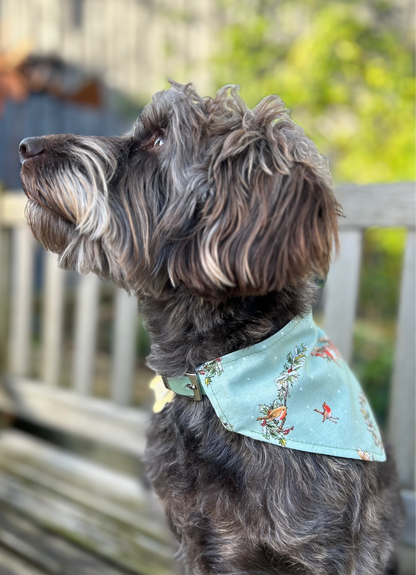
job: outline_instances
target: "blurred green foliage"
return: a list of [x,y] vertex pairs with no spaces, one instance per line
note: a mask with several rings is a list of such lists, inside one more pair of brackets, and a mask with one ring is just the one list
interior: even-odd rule
[[387,323],[394,321],[397,315],[400,286],[399,278],[401,277],[402,270],[403,254],[407,235],[405,229],[388,230],[377,228],[370,228],[365,233],[362,260],[362,271],[360,284],[358,316],[364,319],[378,321],[381,317]]
[[378,228],[371,228],[366,231],[363,244],[362,271],[360,278],[358,320],[355,325],[353,363],[353,369],[365,388],[379,421],[383,426],[387,423],[389,400],[389,390],[394,360],[394,345],[396,333],[396,321],[400,291],[400,279],[402,272],[403,255],[406,239],[406,230],[402,229],[386,230]]
[[389,393],[394,357],[394,328],[390,325],[386,325],[382,322],[357,320],[355,327],[355,332],[352,369],[363,386],[379,422],[382,427],[386,426],[388,418],[389,402]]
[[[242,85],[241,95],[252,108],[264,97],[270,94],[278,94],[291,110],[293,119],[302,126],[321,152],[328,157],[334,181],[362,183],[415,180],[415,132],[414,31],[412,18],[406,18],[406,4],[388,0],[279,0],[219,0],[226,22],[220,33],[220,48],[215,58],[215,79],[217,87],[231,83]],[[394,356],[395,320],[397,314],[402,261],[406,231],[371,229],[365,233],[359,301],[359,310],[355,333],[353,366],[369,395],[381,424],[386,421],[388,406],[388,391]]]
[[335,181],[360,182],[414,180],[414,97],[415,93],[414,76],[413,33],[410,21],[406,27],[395,3],[388,0],[339,0],[331,2],[319,0],[225,0],[221,3],[229,23],[221,29],[220,51],[215,60],[215,80],[218,87],[229,82],[242,85],[242,94],[251,108],[268,94],[278,94],[291,109],[293,118],[317,144],[319,150],[329,158]]

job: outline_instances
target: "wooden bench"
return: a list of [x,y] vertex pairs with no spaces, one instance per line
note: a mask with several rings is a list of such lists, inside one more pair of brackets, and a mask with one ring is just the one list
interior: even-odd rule
[[[17,418],[17,426],[5,428],[0,436],[0,565],[7,565],[10,573],[88,573],[100,570],[104,575],[112,573],[160,574],[175,573],[174,546],[164,523],[163,516],[143,476],[140,461],[144,448],[144,431],[148,411],[133,405],[138,317],[136,302],[121,290],[115,290],[114,337],[109,375],[109,397],[105,399],[94,397],[94,372],[100,292],[104,285],[93,275],[81,276],[72,289],[76,291],[75,322],[73,348],[72,382],[68,390],[58,386],[63,356],[63,318],[67,273],[57,268],[55,255],[45,254],[43,311],[42,316],[41,377],[35,381],[29,377],[34,344],[32,330],[36,245],[22,216],[26,199],[20,194],[7,193],[0,196],[0,341],[1,358],[0,413],[5,424],[12,418]],[[324,323],[328,333],[347,360],[351,360],[354,322],[357,304],[362,237],[365,229],[372,226],[408,228],[398,321],[396,353],[389,417],[389,437],[396,449],[398,467],[409,517],[400,549],[407,575],[412,573],[414,531],[415,443],[414,429],[415,383],[415,202],[413,183],[359,186],[347,185],[336,190],[346,216],[340,223],[341,254],[331,269],[324,292]]]

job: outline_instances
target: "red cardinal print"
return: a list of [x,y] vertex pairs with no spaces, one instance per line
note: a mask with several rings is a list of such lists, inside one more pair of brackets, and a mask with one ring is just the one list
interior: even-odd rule
[[319,411],[318,409],[313,409],[324,417],[322,421],[324,422],[327,420],[331,421],[336,424],[338,422],[335,420],[339,420],[339,418],[333,417],[331,408],[324,402],[322,408],[323,406],[323,411]]
[[323,336],[318,339],[317,345],[312,349],[311,355],[319,357],[325,358],[329,361],[334,361],[338,366],[339,364],[338,359],[340,358],[340,354],[332,342],[327,337],[327,336]]

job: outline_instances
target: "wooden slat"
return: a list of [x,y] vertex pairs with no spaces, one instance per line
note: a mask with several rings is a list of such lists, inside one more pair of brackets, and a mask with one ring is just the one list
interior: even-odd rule
[[346,362],[350,362],[352,356],[353,334],[353,328],[356,312],[361,254],[362,235],[359,230],[344,231],[339,233],[340,245],[340,252],[337,260],[332,264],[324,290],[324,302],[325,330],[340,352]]
[[0,370],[4,370],[6,368],[7,360],[8,323],[9,315],[9,305],[10,256],[10,232],[0,227],[0,310]]
[[415,447],[415,355],[416,351],[415,338],[416,327],[415,322],[415,296],[416,292],[415,277],[415,262],[416,258],[415,241],[415,232],[410,232],[408,236],[405,254],[402,281],[398,325],[398,330],[390,408],[389,430],[390,438],[395,447],[397,464],[400,478],[402,485],[411,489],[415,489],[415,471],[414,467]]
[[198,91],[204,96],[209,94],[212,89],[212,70],[210,65],[211,55],[216,49],[215,42],[215,20],[212,16],[214,5],[211,0],[201,0],[196,3],[192,3],[193,13],[193,22],[188,23],[189,28],[188,33],[190,45],[193,46],[193,50],[189,52],[189,57],[190,61],[188,65],[195,75],[191,77],[195,81]]
[[[69,481],[54,478],[49,474],[49,470],[42,472],[30,465],[10,459],[0,463],[0,483],[3,470],[3,482],[6,476],[17,477],[24,482],[35,484],[36,490],[39,486],[43,492],[48,491],[51,495],[52,503],[58,502],[62,499],[67,500],[75,504],[75,508],[80,508],[82,514],[91,515],[97,517],[104,516],[100,523],[112,532],[114,523],[121,524],[136,531],[136,540],[139,535],[143,537],[143,541],[147,541],[147,538],[153,541],[154,545],[159,547],[160,554],[166,558],[173,555],[172,551],[167,547],[166,543],[169,539],[168,531],[151,518],[147,516],[148,510],[146,510],[143,502],[140,511],[136,508],[135,512],[97,495],[90,488],[95,484],[90,484],[87,488],[81,489],[72,485]],[[151,495],[148,491],[147,496],[149,502]],[[129,537],[126,532],[126,543]],[[1,499],[1,487],[0,489],[0,501]]]
[[13,230],[12,243],[12,279],[11,304],[9,367],[11,372],[18,375],[27,375],[30,362],[30,346],[32,311],[33,274],[34,262],[34,240],[31,231],[27,225],[17,227]]
[[3,227],[9,227],[22,224],[25,222],[24,215],[24,210],[27,202],[27,198],[21,190],[14,192],[6,192],[0,195],[0,225]]
[[55,480],[69,483],[86,494],[94,484],[94,495],[116,504],[122,509],[128,509],[132,514],[137,514],[143,511],[143,504],[147,504],[149,497],[148,489],[144,488],[138,477],[115,471],[60,448],[48,442],[13,428],[2,430],[0,437],[0,464],[8,465],[9,461],[30,466],[34,474],[40,473],[49,477],[51,481]]
[[139,66],[143,64],[143,59],[139,57],[139,48],[141,25],[140,18],[140,14],[143,10],[143,6],[138,4],[135,0],[129,0],[128,3],[127,9],[130,16],[128,23],[129,28],[128,37],[126,43],[126,69],[128,70],[126,80],[128,84],[130,93],[134,93],[136,87],[140,76],[140,71]]
[[[397,227],[404,226],[414,230],[415,224],[415,182],[401,182],[393,184],[345,185],[336,188],[336,195],[343,208],[346,217],[339,219],[339,229],[350,228],[364,229],[371,226],[390,227]],[[2,225],[9,226],[22,221],[27,198],[20,190],[19,193],[5,193],[0,198],[0,214],[2,214]]]
[[162,0],[153,0],[150,6],[148,27],[146,37],[147,42],[151,42],[152,50],[147,51],[148,69],[148,86],[152,93],[165,88],[166,84],[165,67],[166,56],[164,31],[163,26],[163,20],[160,13],[163,9]]
[[363,229],[374,226],[385,227],[398,227],[403,226],[411,229],[415,229],[415,182],[399,182],[390,184],[380,184],[358,185],[350,184],[338,187],[336,191],[337,198],[343,208],[346,218],[339,218],[338,224],[340,229],[356,228]]
[[[136,489],[139,479],[117,473],[90,462],[85,462],[59,448],[21,432],[7,431],[0,439],[0,468],[6,475],[15,476],[48,491],[55,496],[64,498],[96,514],[101,514],[110,520],[128,525],[137,532],[153,539],[161,544],[161,552],[165,551],[165,555],[170,555],[164,547],[170,539],[169,531],[163,523],[163,512],[149,488]],[[159,514],[159,521],[155,520]]]
[[43,319],[44,323],[43,340],[43,379],[46,384],[51,385],[58,385],[61,360],[61,352],[63,321],[63,306],[64,284],[65,272],[57,267],[57,255],[50,252],[46,252],[45,257],[45,281],[44,304],[44,314]]
[[402,499],[404,506],[406,514],[405,523],[400,539],[400,541],[404,544],[415,548],[416,535],[415,531],[416,525],[416,504],[415,491],[404,489],[401,490]]
[[397,553],[399,558],[400,572],[399,570],[400,575],[415,575],[416,555],[414,547],[409,547],[403,544],[397,546]]
[[[107,513],[110,503],[95,496],[93,487],[91,493],[74,489],[70,484],[60,481],[51,482],[47,475],[42,475],[26,466],[17,465],[12,460],[8,464],[11,471],[0,469],[0,497],[1,507],[6,506],[22,514],[49,531],[76,543],[85,549],[104,559],[111,559],[112,563],[127,568],[140,575],[171,574],[170,566],[173,562],[174,549],[160,540],[163,536],[168,537],[167,531],[150,521],[136,516],[114,505],[111,514]],[[65,558],[55,554],[41,554],[33,557],[41,564],[42,559],[56,563],[48,568],[54,573],[68,573],[62,568]],[[0,527],[0,542],[7,542],[12,531],[10,527],[5,529],[3,518],[0,510],[2,527]],[[14,537],[16,544],[20,539],[22,547],[27,541]],[[95,572],[102,573],[97,564]],[[88,501],[88,495],[93,503],[92,507]],[[80,573],[76,569],[70,573]],[[83,552],[78,548],[78,554]]]
[[50,2],[50,0],[37,0],[38,18],[41,14],[43,32],[41,36],[39,34],[38,40],[41,45],[41,51],[44,53],[56,53],[60,47],[60,31],[57,25],[60,19],[60,10],[62,3],[60,2]]
[[[102,575],[121,575],[120,570],[97,558],[95,554],[83,550],[58,535],[51,534],[50,530],[44,528],[29,517],[22,505],[17,505],[17,510],[3,500],[0,509],[0,545],[7,548],[11,552],[21,557],[34,568],[30,573],[37,574],[38,570],[46,575],[70,575],[88,573],[96,573]],[[21,497],[21,501],[32,502],[23,490],[16,486],[14,497]],[[63,509],[56,510],[58,515],[62,513]],[[15,575],[24,575],[18,571]]]
[[[20,557],[15,553],[9,551],[2,547],[0,547],[0,575],[45,575],[45,572],[42,568],[42,571],[39,570]],[[1,535],[0,538],[1,541]]]
[[114,402],[120,405],[128,405],[131,398],[132,385],[135,363],[136,342],[138,322],[138,309],[137,300],[133,297],[129,296],[123,289],[117,289],[116,294],[114,337],[114,348],[112,382],[112,398]]
[[73,388],[80,394],[87,395],[91,393],[93,376],[95,364],[96,338],[98,317],[99,295],[100,282],[96,276],[91,273],[80,277],[77,294],[77,304],[74,355]]
[[88,397],[81,397],[70,391],[45,386],[38,382],[12,377],[6,377],[2,382],[6,390],[0,397],[0,409],[10,413],[15,413],[24,419],[43,426],[70,434],[83,439],[87,439],[100,444],[107,445],[137,458],[143,454],[145,445],[145,425],[149,416],[143,410],[116,406],[109,401]]
[[[343,208],[346,217],[339,219],[339,229],[355,228],[364,229],[371,226],[390,227],[398,227],[403,226],[413,230],[415,226],[415,182],[400,182],[395,184],[344,185],[336,188],[336,195]],[[22,221],[24,210],[27,201],[26,197],[19,189],[19,193],[8,192],[0,196],[0,206],[1,222],[3,226],[11,226]]]

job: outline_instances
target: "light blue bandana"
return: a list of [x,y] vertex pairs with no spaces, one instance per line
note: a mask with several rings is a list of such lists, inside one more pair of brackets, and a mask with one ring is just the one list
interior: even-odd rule
[[[312,313],[302,318],[295,318],[281,330],[263,342],[210,361],[197,368],[195,384],[209,399],[224,427],[230,431],[284,447],[309,452],[356,459],[382,461],[386,459],[379,430],[370,407],[357,380],[324,333],[313,323]],[[177,393],[192,395],[194,387],[187,378],[168,379],[168,386]]]

